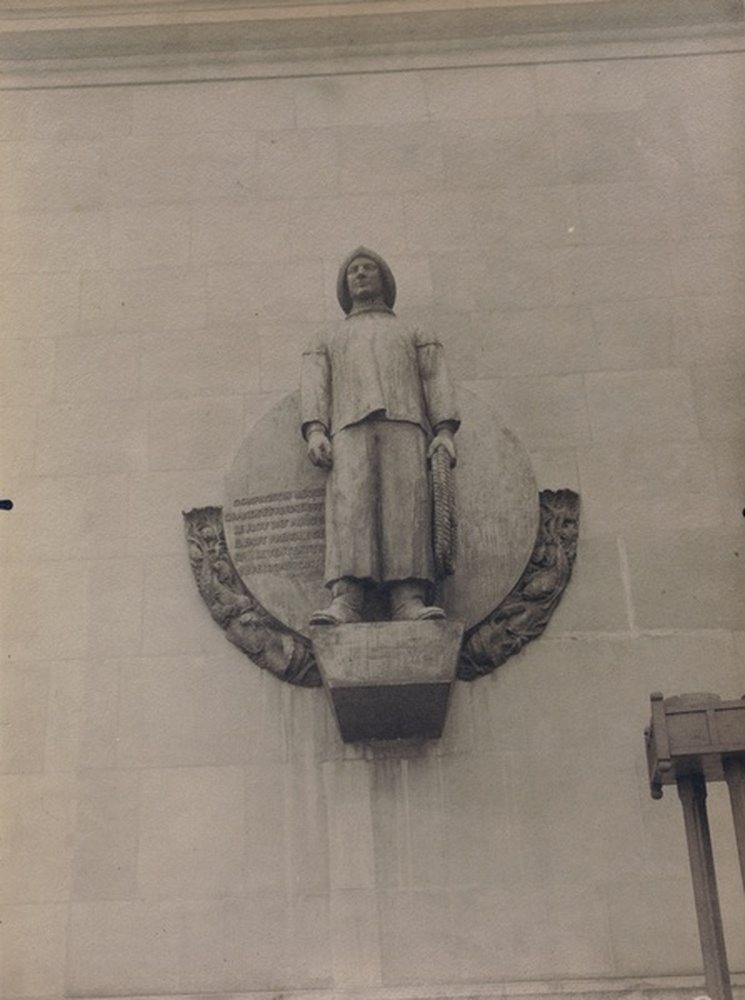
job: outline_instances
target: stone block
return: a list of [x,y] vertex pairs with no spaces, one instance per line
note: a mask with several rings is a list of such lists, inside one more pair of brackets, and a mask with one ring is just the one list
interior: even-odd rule
[[678,199],[678,189],[664,184],[656,185],[615,183],[611,184],[584,184],[579,186],[578,195],[582,221],[582,235],[585,243],[594,244],[638,243],[647,241],[676,240],[682,236],[684,223]]
[[[328,805],[326,775],[323,767],[316,759],[317,747],[312,747],[313,752],[302,755],[294,753],[284,773],[284,809],[287,851],[285,855],[289,882],[299,890],[311,893],[327,892],[330,884],[330,873],[332,862],[330,856],[330,828],[337,834],[336,821]],[[327,711],[321,691],[297,690],[292,712],[295,718],[306,706],[322,708],[326,720]],[[276,797],[276,788],[273,792],[267,787],[267,794]],[[340,874],[336,869],[335,878]]]
[[608,442],[580,453],[579,458],[584,536],[619,532],[631,536],[636,534],[716,527],[721,521],[715,466],[710,450],[699,441],[650,443],[636,442]]
[[62,903],[43,903],[24,905],[0,906],[0,946],[3,956],[3,963],[0,972],[0,990],[5,1000],[20,1000],[24,998],[62,996],[65,991],[67,905]]
[[349,128],[340,133],[341,166],[340,175],[341,193],[354,196],[362,187],[366,193],[381,191],[422,193],[441,188],[443,180],[443,164],[439,129],[431,123],[408,123],[401,126],[369,128],[365,127]]
[[448,189],[494,188],[515,186],[530,187],[556,184],[559,180],[555,150],[550,130],[536,116],[493,118],[486,129],[482,121],[469,118],[456,122],[443,122],[441,130],[445,172],[445,182]]
[[[411,839],[408,826],[409,812],[406,799],[408,791],[408,756],[399,748],[399,754],[387,754],[385,744],[375,750],[381,755],[375,757],[371,775],[371,796],[375,806],[372,816],[372,828],[375,858],[375,881],[378,888],[401,888],[411,884]],[[427,753],[427,759],[432,761],[432,755]],[[426,744],[428,752],[433,744]]]
[[246,134],[255,129],[290,128],[294,126],[294,93],[299,85],[295,80],[266,80],[204,81],[197,88],[192,84],[176,84],[168,86],[140,86],[132,96],[132,134],[174,135],[229,132]]
[[109,215],[101,209],[89,209],[67,211],[19,212],[5,216],[6,239],[0,251],[0,271],[15,273],[36,272],[74,272],[100,266],[109,259]]
[[[450,893],[443,888],[424,890],[388,890],[377,893],[380,925],[382,978],[384,984],[411,984],[452,982],[459,978],[457,970],[466,968],[471,957],[467,952],[457,957],[457,947],[454,943],[454,929],[450,911]],[[470,978],[478,976],[478,970],[473,965],[470,969]]]
[[494,378],[510,376],[557,375],[596,370],[599,366],[592,316],[588,308],[567,306],[519,311],[476,313],[473,317],[473,334],[478,354],[478,367],[473,377]]
[[192,229],[191,256],[192,264],[198,268],[211,264],[272,262],[286,260],[291,248],[289,240],[292,219],[289,204],[285,201],[263,202],[249,201],[241,203],[217,201],[196,203],[192,210]]
[[[547,981],[559,978],[607,977],[614,972],[614,955],[607,925],[607,910],[600,887],[590,884],[569,885],[556,884],[524,893],[519,889],[512,895],[511,902],[517,914],[509,944],[514,946],[514,956],[530,956],[529,967]],[[514,969],[513,978],[523,978],[527,971],[526,965],[519,961],[514,966],[508,957],[507,965]]]
[[441,762],[433,745],[427,753],[414,753],[404,762],[404,785],[408,855],[404,883],[414,888],[431,888],[441,887],[446,869],[446,857],[445,822]]
[[694,172],[699,175],[716,177],[741,175],[743,154],[745,150],[742,126],[742,106],[740,101],[741,81],[733,79],[724,92],[709,88],[704,83],[698,95],[691,95],[681,109],[681,115]]
[[[188,470],[223,469],[228,463],[243,432],[243,402],[239,395],[222,397],[218,396],[186,399],[169,399],[152,403],[150,410],[149,443],[149,465],[152,472]],[[192,366],[193,379],[197,379],[197,368]],[[234,368],[233,377],[243,374]],[[184,372],[181,378],[188,379],[188,372]],[[221,369],[228,379],[227,369]],[[174,511],[174,517],[179,517],[179,511]],[[221,377],[219,371],[214,378]]]
[[[673,968],[680,974],[701,974],[701,955],[690,876],[678,879],[662,879],[646,874],[643,878],[613,880],[606,887],[609,928],[618,965],[629,975],[665,975]],[[682,826],[679,804],[675,802],[677,818]],[[664,914],[675,914],[675,921],[665,919]]]
[[701,296],[722,295],[736,295],[740,300],[745,292],[745,280],[743,276],[742,263],[743,243],[741,238],[721,238],[715,239],[699,239],[684,241],[677,247],[673,260],[675,285],[680,295],[697,295]]
[[154,331],[141,338],[141,391],[144,396],[161,400],[171,396],[200,397],[217,396],[237,396],[258,389],[259,346],[244,327],[227,327],[206,335],[204,330],[185,331],[176,336],[164,337],[161,331]]
[[114,337],[65,338],[56,345],[54,398],[59,402],[104,399],[132,399],[138,396],[140,384],[139,338],[135,335],[121,335]]
[[330,899],[330,893],[325,892],[296,892],[291,896],[287,953],[283,965],[287,971],[286,978],[300,988],[330,990],[336,986],[333,963],[333,936]]
[[253,665],[241,658],[223,657],[216,663],[197,656],[165,657],[122,660],[121,666],[118,756],[120,765],[126,768],[235,765],[246,761],[250,743],[247,738],[250,716],[248,705],[252,686],[247,679]]
[[339,137],[332,130],[300,129],[289,129],[261,133],[257,140],[257,181],[262,197],[266,200],[290,198],[332,197],[340,191],[340,164]]
[[[387,258],[406,253],[403,195],[399,193],[381,192],[376,194],[300,200],[293,202],[290,229],[289,253],[291,258],[316,257],[320,255],[333,261],[334,280],[338,269],[340,252],[350,251],[359,245],[360,234],[364,232],[366,242]],[[331,300],[334,318],[338,318],[339,313],[334,294]]]
[[245,766],[245,881],[246,893],[250,896],[268,889],[280,889],[287,884],[290,877],[289,869],[294,859],[290,851],[290,842],[294,831],[286,821],[286,809],[293,804],[288,787],[288,766],[280,762],[263,762]]
[[72,140],[64,142],[28,140],[21,143],[8,144],[3,152],[10,175],[16,182],[13,187],[12,203],[15,209],[75,211],[99,208],[103,203],[104,187],[102,181],[100,143],[96,140]]
[[[526,687],[525,661],[530,650],[518,657],[512,657],[495,672],[472,683],[457,683],[454,694],[451,727],[458,721],[468,721],[471,734],[471,744],[468,749],[470,755],[499,753],[528,747],[531,737],[526,711],[528,704],[528,694]],[[462,746],[453,739],[451,752],[464,752]],[[459,719],[458,713],[459,702],[469,704],[469,711],[462,707]]]
[[183,951],[183,902],[170,899],[147,899],[131,901],[97,901],[73,903],[70,908],[69,925],[67,991],[73,994],[95,996],[129,992],[133,994],[175,992],[178,987],[180,966],[189,953]]
[[620,61],[616,62],[608,60],[540,64],[535,67],[535,85],[540,113],[549,116],[563,115],[568,107],[583,114],[601,114],[607,112],[630,111],[644,108],[647,100],[646,78],[638,70],[638,65]]
[[439,738],[443,729],[463,631],[462,622],[378,622],[348,626],[311,628],[311,636],[323,680],[344,742],[409,738]]
[[565,249],[556,249],[551,252],[553,283],[557,303],[561,305],[595,304],[601,302],[625,299],[637,300],[646,298],[659,299],[669,296],[673,287],[674,261],[671,252],[671,247],[662,242],[649,243],[609,245],[602,248],[585,246]]
[[623,370],[664,369],[672,366],[676,333],[675,310],[669,298],[617,302],[611,301],[589,304],[594,324],[599,364],[602,369]]
[[369,768],[364,760],[327,761],[323,766],[323,784],[326,798],[329,847],[329,883],[332,891],[339,889],[371,889],[375,884],[375,859],[372,832],[372,807]]
[[48,337],[58,338],[75,334],[78,330],[80,275],[74,272],[37,274],[26,273],[21,281],[14,275],[0,275],[0,297],[3,303],[4,327],[8,335],[38,341]]
[[184,203],[220,199],[244,200],[246,191],[256,190],[259,174],[253,133],[194,132],[172,135],[163,133],[129,136],[105,142],[102,153],[103,167],[106,178],[106,200],[109,205],[130,210],[132,206]]
[[419,73],[404,74],[376,74],[341,77],[322,77],[305,79],[296,91],[296,125],[301,128],[309,127],[324,128],[336,126],[360,126],[360,108],[365,108],[364,123],[368,126],[427,121],[428,115],[427,99],[422,77]]
[[134,898],[138,892],[136,867],[139,830],[139,775],[132,771],[115,771],[94,769],[81,774],[74,844],[72,884],[72,897],[77,900],[94,900]]
[[72,841],[76,811],[76,785],[71,775],[24,774],[0,776],[0,796],[3,806],[1,819],[4,848],[4,874],[0,892],[0,903],[40,903],[63,902],[69,898],[71,879]]
[[86,270],[80,277],[80,332],[86,334],[135,333],[160,335],[204,327],[206,316],[206,278],[203,272],[174,268],[153,266],[126,270]]
[[[637,775],[633,767],[619,767],[617,747],[606,746],[601,750],[584,742],[573,750],[556,750],[512,754],[510,760],[509,793],[518,852],[518,865],[533,886],[565,884],[578,886],[601,882],[607,877],[609,856],[613,857],[613,871],[616,877],[641,877],[645,870],[641,820],[639,816]],[[540,727],[541,709],[534,704],[534,718]],[[612,787],[608,782],[608,774],[613,774]]]
[[[113,268],[133,268],[153,265],[179,267],[188,264],[190,247],[190,214],[188,208],[180,205],[167,205],[158,204],[144,207],[111,208],[108,213],[111,227],[110,246],[110,263]],[[87,267],[93,266],[93,262],[86,262]]]
[[300,372],[303,348],[312,341],[312,326],[309,322],[301,323],[297,322],[292,329],[288,324],[275,323],[262,328],[259,333],[260,353],[260,386],[265,391],[291,393],[296,391],[300,381]]
[[377,893],[368,889],[337,889],[330,894],[330,919],[332,950],[333,981],[335,988],[359,989],[380,987],[382,983],[380,940]]
[[473,392],[491,403],[504,419],[505,423],[528,448],[566,447],[587,444],[590,438],[585,395],[581,375],[552,376],[546,375],[480,380],[466,383]]
[[0,728],[0,773],[40,772],[43,768],[45,735],[49,689],[49,665],[32,663],[3,664],[0,670],[0,704],[2,708],[2,724]]
[[742,232],[745,219],[745,204],[743,188],[743,179],[739,177],[696,177],[691,179],[680,192],[685,209],[682,219],[686,234],[693,239],[716,239],[725,236],[737,237]]
[[90,657],[126,657],[140,651],[143,641],[143,586],[145,575],[145,568],[142,559],[123,558],[105,560],[91,560],[86,569],[87,592],[85,605],[86,623],[85,633],[86,655]]
[[655,537],[629,541],[628,548],[632,595],[637,622],[642,627],[686,629],[696,628],[741,630],[745,624],[745,613],[741,597],[745,583],[745,558],[743,554],[741,533],[703,528],[678,533],[664,532]]
[[27,95],[27,130],[29,135],[39,138],[65,140],[95,139],[111,135],[125,135],[131,130],[132,122],[133,90],[127,87],[78,87],[80,88],[38,89]]
[[[276,991],[311,985],[298,980],[297,971],[292,966],[291,914],[294,910],[295,896],[289,896],[282,890],[264,890],[243,898],[234,896],[190,902],[182,908],[183,929],[181,958],[177,964],[180,990],[186,993],[239,993],[245,991],[247,983],[256,991],[269,990]],[[316,930],[321,931],[322,927],[316,916]]]
[[3,359],[2,372],[0,376],[0,390],[7,405],[23,405],[32,400],[37,404],[49,401],[52,397],[54,375],[55,349],[54,341],[50,339],[14,339],[7,338],[2,343]]
[[96,657],[89,660],[71,660],[53,661],[50,665],[50,692],[48,708],[45,759],[45,771],[50,772],[97,768],[114,768],[117,762],[119,695],[119,661]]
[[288,894],[283,891],[256,892],[249,898],[229,898],[191,903],[184,908],[183,955],[180,965],[181,990],[190,993],[245,992],[247,983],[254,990],[318,989],[331,987],[331,964],[327,897],[320,895]]
[[468,192],[447,192],[426,190],[406,195],[404,202],[407,244],[411,251],[421,253],[432,247],[437,247],[439,251],[472,249],[474,242],[474,227],[476,215],[474,203]]
[[605,373],[589,373],[585,376],[588,410],[593,442],[601,442],[614,439],[651,441],[658,440],[695,440],[699,435],[697,417],[690,378],[687,373],[676,369],[654,371]]
[[714,440],[709,444],[715,467],[723,523],[732,523],[740,517],[743,508],[742,498],[745,494],[745,469],[741,461],[742,445],[738,438],[730,438],[722,440]]
[[[439,866],[430,865],[431,881],[458,889],[468,886],[508,888],[518,886],[521,875],[514,861],[518,847],[514,833],[505,772],[506,758],[503,753],[495,754],[479,743],[479,753],[446,756],[440,759],[441,782],[439,819],[443,837],[442,860]],[[471,804],[475,801],[479,802],[478,818],[473,814]],[[421,840],[414,840],[413,850],[418,853]]]
[[515,115],[529,116],[537,110],[535,71],[532,66],[490,66],[429,71],[423,76],[430,115],[435,120],[454,120],[458,121],[474,117],[474,95],[478,94],[478,117],[485,119],[497,119]]
[[702,436],[711,439],[729,439],[735,441],[742,441],[745,430],[745,419],[742,414],[741,403],[745,386],[745,357],[739,365],[733,356],[728,365],[693,365],[691,372],[694,399]]
[[745,348],[743,344],[742,331],[745,320],[745,297],[731,292],[725,295],[709,296],[700,296],[690,301],[689,310],[693,314],[690,322],[677,324],[675,345],[678,356],[683,363],[723,364],[732,363],[739,364],[745,357]]
[[132,472],[145,470],[146,464],[147,404],[136,400],[120,400],[106,401],[92,400],[83,402],[42,406],[39,410],[38,439],[35,468],[39,475],[82,475]]
[[[0,123],[0,137],[3,141],[8,140],[14,140],[26,138],[29,134],[28,123],[32,102],[29,98],[29,92],[20,90],[14,91],[10,90],[5,93],[3,104],[3,114]],[[36,90],[35,95],[40,92]]]
[[552,278],[553,261],[550,250],[531,249],[507,250],[501,248],[477,253],[459,251],[432,254],[431,259],[435,309],[462,312],[521,309],[529,302],[533,308],[555,305]]
[[[598,889],[591,886],[545,885],[539,888],[520,888],[509,892],[486,888],[472,888],[453,893],[451,909],[453,924],[453,952],[461,958],[457,968],[459,981],[472,981],[476,968],[480,978],[496,982],[539,977],[547,983],[563,979],[607,976],[612,970],[612,956],[607,931],[604,901]],[[522,983],[512,988],[530,997],[532,988]]]
[[676,183],[692,171],[684,126],[679,114],[673,109],[644,111],[624,111],[583,114],[557,115],[552,121],[559,175],[563,181],[581,184],[617,182],[650,182],[660,185]]
[[[521,187],[517,183],[504,187],[492,187],[485,196],[485,192],[473,193],[473,212],[475,219],[475,242],[487,248],[493,247],[497,238],[505,246],[528,246],[541,247],[575,245],[586,239],[576,186],[566,185]],[[527,300],[524,307],[529,308],[535,303]]]
[[137,863],[137,883],[140,893],[146,897],[196,898],[241,892],[244,882],[244,790],[242,769],[234,767],[181,767],[169,769],[148,769],[140,778],[139,823],[140,833]]
[[309,325],[324,320],[325,313],[319,290],[323,283],[323,270],[321,261],[302,259],[291,262],[275,263],[271,262],[236,265],[214,265],[207,270],[207,322],[210,328],[230,328],[245,327],[248,317],[252,325],[265,327],[269,324],[278,324],[283,331],[289,324],[306,326],[303,340],[296,347],[299,353],[309,335]]
[[88,579],[80,562],[64,561],[38,564],[32,568],[12,564],[13,572],[3,574],[0,584],[2,615],[2,631],[6,656],[11,660],[73,658],[85,656],[87,647],[85,630],[87,621]]

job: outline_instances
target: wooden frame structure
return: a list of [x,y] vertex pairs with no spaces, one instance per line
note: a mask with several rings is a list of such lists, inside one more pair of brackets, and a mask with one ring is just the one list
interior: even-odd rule
[[712,1000],[732,1000],[732,995],[706,804],[707,781],[727,781],[731,802],[741,874],[745,890],[745,700],[725,701],[713,694],[687,694],[666,698],[660,693],[651,695],[651,722],[645,733],[651,793],[653,798],[661,798],[665,784],[676,784],[683,811],[704,967],[706,989]]

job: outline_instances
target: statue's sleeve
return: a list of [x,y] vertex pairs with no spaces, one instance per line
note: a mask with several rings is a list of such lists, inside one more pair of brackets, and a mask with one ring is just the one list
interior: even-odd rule
[[305,350],[302,357],[300,387],[301,415],[301,430],[304,437],[309,423],[321,423],[328,434],[331,418],[331,374],[328,353],[323,343],[316,343]]
[[416,338],[418,363],[429,421],[433,429],[444,422],[452,423],[454,432],[461,423],[456,405],[454,387],[447,368],[443,345],[435,338],[418,332]]

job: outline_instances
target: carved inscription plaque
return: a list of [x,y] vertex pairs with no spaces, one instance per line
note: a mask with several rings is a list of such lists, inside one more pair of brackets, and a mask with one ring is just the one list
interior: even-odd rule
[[273,573],[285,575],[298,573],[316,575],[323,574],[325,546],[324,541],[324,487],[278,492],[234,499],[232,510],[224,515],[226,529],[232,537],[232,556],[237,569],[241,576]]

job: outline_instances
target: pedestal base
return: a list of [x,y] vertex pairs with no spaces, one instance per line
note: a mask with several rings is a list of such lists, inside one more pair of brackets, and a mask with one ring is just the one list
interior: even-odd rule
[[440,737],[444,728],[450,692],[455,677],[464,628],[463,622],[447,621],[379,622],[337,626],[316,626],[311,628],[311,637],[319,668],[343,741],[348,742],[420,738],[435,739]]

